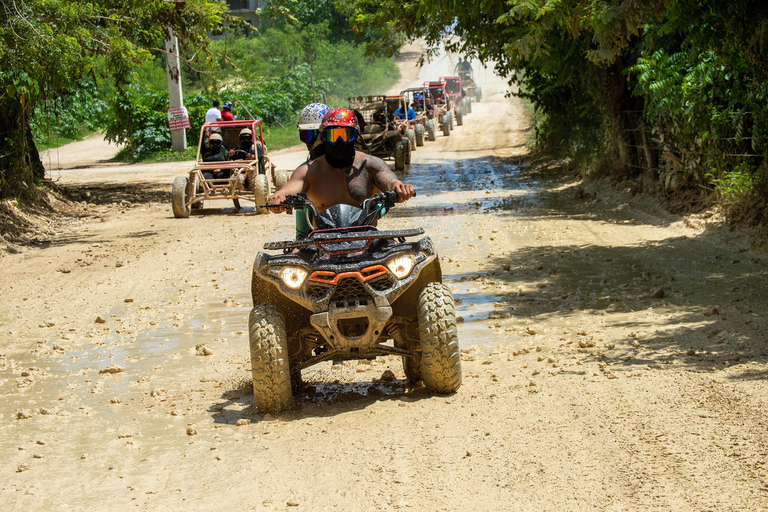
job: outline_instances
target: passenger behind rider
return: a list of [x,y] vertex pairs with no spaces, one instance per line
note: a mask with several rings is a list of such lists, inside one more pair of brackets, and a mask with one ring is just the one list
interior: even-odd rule
[[[323,118],[320,128],[320,139],[325,147],[325,155],[313,160],[300,178],[295,172],[288,183],[268,198],[268,205],[279,205],[285,203],[286,194],[305,193],[311,199],[320,213],[337,204],[347,204],[357,206],[380,191],[397,191],[398,202],[403,202],[414,196],[413,187],[400,181],[390,167],[381,159],[356,150],[355,141],[359,135],[359,126],[354,112],[344,108],[336,108],[327,112]],[[291,210],[281,206],[272,206],[269,211],[276,213]],[[307,237],[312,228],[307,226],[307,231],[298,231],[297,238]]]
[[394,111],[394,118],[398,120],[406,120],[407,124],[412,125],[416,124],[416,114],[413,108],[412,109],[407,101],[405,103],[405,112],[402,106]]
[[[308,152],[306,161],[296,168],[287,182],[280,190],[272,194],[268,199],[268,204],[280,191],[283,202],[286,194],[297,194],[302,192],[303,184],[309,165],[315,160],[325,155],[325,145],[319,141],[320,125],[325,114],[331,110],[329,106],[319,103],[313,103],[306,106],[301,112],[297,126],[300,140],[306,145]],[[301,233],[308,233],[311,229],[308,224],[303,210],[297,209],[295,213],[295,221],[297,236]],[[286,210],[288,214],[292,213]]]
[[231,112],[233,104],[231,101],[225,101],[222,107],[221,117],[222,121],[234,121],[236,120],[235,116]]
[[[223,162],[228,160],[228,156],[227,151],[223,144],[223,139],[221,134],[217,133],[212,133],[209,138],[203,155],[203,162]],[[204,177],[207,179],[224,179],[229,178],[230,173],[230,169],[215,169],[204,173]]]

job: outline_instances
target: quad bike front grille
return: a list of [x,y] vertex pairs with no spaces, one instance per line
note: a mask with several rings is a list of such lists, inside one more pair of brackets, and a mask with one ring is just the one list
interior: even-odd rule
[[395,284],[393,277],[389,274],[383,274],[367,282],[374,290],[381,292],[387,290]]
[[306,293],[309,297],[315,300],[321,300],[326,297],[326,296],[332,288],[332,286],[316,283],[309,283],[307,286]]
[[370,297],[363,283],[357,277],[345,277],[339,281],[331,298],[332,302],[344,303],[344,305],[351,304],[358,301],[360,305],[367,304]]

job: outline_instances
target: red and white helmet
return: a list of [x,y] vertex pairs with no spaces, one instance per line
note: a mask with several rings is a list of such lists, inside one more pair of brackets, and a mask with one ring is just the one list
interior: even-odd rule
[[324,116],[321,123],[320,128],[322,130],[328,127],[349,127],[358,130],[359,126],[357,118],[351,110],[342,107],[329,110]]

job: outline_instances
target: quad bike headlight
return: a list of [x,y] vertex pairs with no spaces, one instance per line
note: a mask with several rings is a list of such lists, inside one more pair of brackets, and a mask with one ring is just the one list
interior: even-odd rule
[[413,256],[409,255],[402,255],[393,258],[387,262],[387,266],[392,274],[393,274],[399,279],[403,279],[409,275],[414,267],[415,263]]
[[278,273],[279,277],[285,284],[287,286],[292,289],[297,289],[301,287],[308,274],[308,272],[302,268],[290,266],[287,266],[280,269]]

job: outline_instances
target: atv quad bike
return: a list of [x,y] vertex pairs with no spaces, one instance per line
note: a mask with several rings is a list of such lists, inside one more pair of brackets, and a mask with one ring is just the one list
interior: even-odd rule
[[[428,116],[428,110],[425,100],[429,94],[428,88],[424,87],[413,87],[401,91],[401,94],[411,106],[416,114],[416,123],[414,127],[415,142],[417,146],[423,146],[425,139],[434,141],[435,129],[434,122],[431,122]],[[417,102],[417,95],[421,95],[421,100]]]
[[449,135],[452,128],[453,120],[450,111],[450,98],[446,95],[444,90],[445,86],[444,82],[440,81],[427,81],[423,83],[429,90],[429,101],[432,113],[431,118],[436,125],[435,129],[440,128],[445,136]]
[[410,160],[410,141],[395,124],[393,114],[396,107],[397,101],[388,101],[386,96],[371,96],[349,98],[349,107],[358,117],[360,124],[360,137],[355,141],[356,149],[384,159],[393,158],[396,171],[403,171]]
[[450,108],[458,126],[463,126],[463,118],[465,111],[463,108],[464,102],[464,97],[461,78],[457,76],[453,76],[449,77],[442,77],[439,79],[445,83],[445,92],[450,100]]
[[[202,208],[205,200],[228,199],[239,209],[241,199],[255,203],[255,212],[266,213],[266,209],[258,206],[265,203],[274,182],[274,166],[269,159],[259,120],[242,120],[206,123],[201,128],[195,165],[188,175],[176,177],[172,186],[172,211],[176,218],[188,218],[192,209]],[[213,130],[221,132],[225,149],[235,149],[234,153],[228,161],[204,161],[207,135]],[[243,159],[247,153],[240,149],[239,133],[243,128],[249,128],[253,135],[256,159]],[[219,178],[207,179],[204,175],[220,169],[230,171],[230,178]]]
[[314,229],[307,238],[295,241],[265,243],[264,250],[281,251],[274,256],[259,251],[254,263],[252,282],[253,308],[248,319],[254,396],[257,407],[264,412],[277,412],[291,407],[294,389],[301,385],[301,370],[321,362],[367,359],[388,355],[401,355],[406,376],[413,384],[421,379],[428,390],[440,393],[453,393],[461,386],[462,376],[454,303],[450,290],[442,281],[440,264],[432,241],[427,237],[412,241],[405,240],[423,234],[423,228],[380,232],[374,225],[385,208],[393,208],[398,195],[391,191],[367,199],[360,207],[336,205],[320,213],[305,194],[287,195],[284,207],[302,208]]

